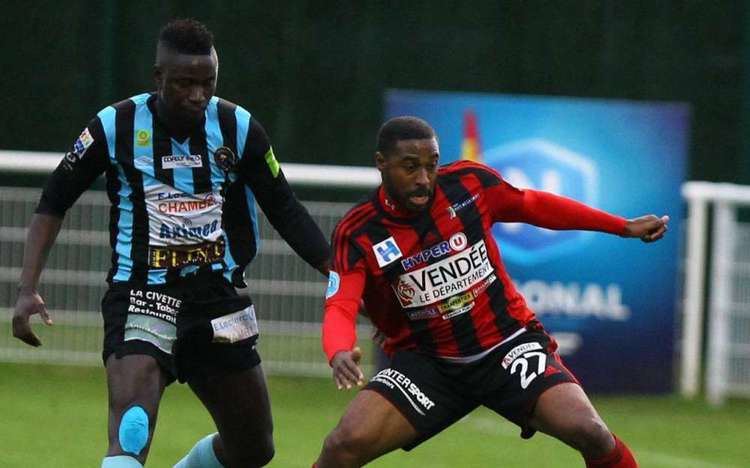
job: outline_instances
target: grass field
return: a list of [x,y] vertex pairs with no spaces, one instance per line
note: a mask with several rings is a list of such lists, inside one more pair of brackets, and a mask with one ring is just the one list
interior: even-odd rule
[[[7,468],[50,467],[98,467],[105,447],[106,391],[102,369],[36,365],[0,364],[0,466]],[[737,468],[750,466],[747,448],[750,437],[750,401],[733,401],[721,409],[709,409],[703,403],[685,402],[673,397],[612,398],[594,398],[596,405],[612,429],[632,446],[643,468]],[[521,440],[515,427],[486,410],[479,410],[410,453],[393,453],[369,465],[375,467],[543,467],[574,467],[582,465],[576,453],[550,438],[538,435],[529,441]],[[324,379],[270,377],[269,382],[274,413],[277,454],[270,467],[309,467],[316,457],[324,436],[335,424],[352,394],[335,391],[331,383]],[[199,437],[213,430],[208,415],[185,386],[173,385],[166,391],[148,467],[171,467]]]

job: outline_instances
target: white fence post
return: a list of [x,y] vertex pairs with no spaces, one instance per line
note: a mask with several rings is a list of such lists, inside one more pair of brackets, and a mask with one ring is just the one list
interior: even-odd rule
[[727,383],[727,352],[728,322],[732,304],[732,258],[734,250],[735,225],[735,210],[733,204],[726,200],[718,200],[715,206],[715,219],[713,233],[713,240],[711,278],[710,313],[706,384],[707,399],[711,405],[721,405],[724,401]]
[[680,390],[683,397],[692,398],[698,394],[700,385],[702,331],[703,325],[703,306],[706,237],[707,213],[707,201],[704,197],[688,198],[689,208],[689,214],[686,252],[687,256],[685,270],[683,326],[681,349],[681,361]]

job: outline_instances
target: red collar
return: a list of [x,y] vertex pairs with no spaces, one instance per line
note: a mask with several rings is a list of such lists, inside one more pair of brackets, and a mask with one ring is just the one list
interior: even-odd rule
[[392,198],[387,195],[383,186],[381,185],[378,191],[378,200],[380,204],[387,213],[395,217],[402,218],[406,218],[415,216],[416,214],[400,207],[396,203]]

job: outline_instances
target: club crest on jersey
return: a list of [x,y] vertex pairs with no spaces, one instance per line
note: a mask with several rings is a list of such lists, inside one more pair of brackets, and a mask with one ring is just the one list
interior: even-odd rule
[[227,172],[231,172],[235,170],[238,161],[236,155],[229,147],[223,146],[216,149],[214,153],[214,159],[216,163],[223,171]]
[[372,248],[377,260],[379,267],[383,268],[397,260],[403,256],[401,251],[392,236],[376,244]]
[[162,157],[162,169],[188,168],[197,168],[203,166],[201,155],[166,155]]

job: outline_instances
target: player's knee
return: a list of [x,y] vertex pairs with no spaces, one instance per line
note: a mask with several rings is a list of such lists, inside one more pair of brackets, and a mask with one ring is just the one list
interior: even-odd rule
[[123,452],[139,455],[148,444],[150,423],[148,413],[140,406],[135,405],[130,407],[122,413],[118,430],[118,442]]
[[272,434],[262,437],[254,437],[250,440],[239,450],[227,450],[226,454],[230,461],[230,467],[264,466],[269,464],[275,455],[275,449]]
[[344,460],[355,460],[361,458],[368,447],[372,442],[363,431],[358,430],[350,425],[339,425],[329,434],[324,443],[324,450],[339,459]]
[[585,456],[599,456],[608,453],[614,446],[614,439],[605,423],[598,417],[592,417],[580,420],[576,424],[573,439],[574,446]]

